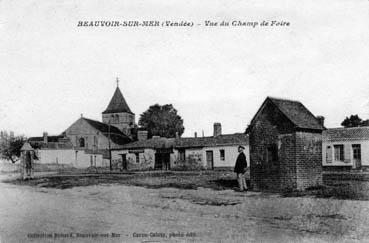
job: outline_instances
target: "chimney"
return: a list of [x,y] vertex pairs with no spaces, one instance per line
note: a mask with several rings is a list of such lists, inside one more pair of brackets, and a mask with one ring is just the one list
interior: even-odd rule
[[204,137],[204,130],[202,130],[202,137]]
[[43,143],[46,144],[48,143],[48,133],[47,132],[43,132]]
[[179,133],[180,132],[176,132],[175,135],[176,139],[179,139],[180,138]]
[[194,135],[195,138],[197,138],[197,132],[195,132]]
[[317,116],[316,119],[318,120],[319,124],[323,126],[324,128],[324,123],[325,117],[323,116]]
[[138,130],[140,131],[137,131],[137,137],[138,141],[140,141],[147,140],[148,138],[148,131],[140,130],[142,131]]
[[221,127],[221,123],[216,122],[213,126],[214,126],[214,131],[213,136],[216,137],[222,134]]

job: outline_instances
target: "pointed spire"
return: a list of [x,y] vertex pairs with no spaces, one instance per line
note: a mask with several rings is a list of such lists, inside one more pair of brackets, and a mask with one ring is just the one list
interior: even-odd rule
[[126,101],[125,100],[121,91],[119,88],[119,81],[118,76],[116,79],[117,85],[116,89],[112,98],[108,106],[105,111],[102,112],[103,114],[112,113],[126,112],[129,113],[134,114],[130,109]]

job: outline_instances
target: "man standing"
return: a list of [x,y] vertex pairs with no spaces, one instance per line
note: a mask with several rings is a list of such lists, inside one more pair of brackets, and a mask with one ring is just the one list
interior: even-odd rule
[[240,145],[238,148],[239,155],[238,155],[235,166],[234,171],[237,175],[237,178],[239,186],[240,191],[243,191],[248,189],[247,186],[245,179],[246,170],[247,166],[247,162],[245,154],[243,152],[245,148],[244,147]]

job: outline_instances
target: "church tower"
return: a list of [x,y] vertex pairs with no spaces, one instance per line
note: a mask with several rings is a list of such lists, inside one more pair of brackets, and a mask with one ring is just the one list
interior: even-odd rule
[[106,110],[102,112],[102,119],[103,123],[109,124],[114,126],[121,130],[125,134],[128,136],[131,136],[131,130],[135,125],[135,115],[130,109],[122,94],[121,90],[119,88],[119,81],[117,77],[117,87],[111,100]]

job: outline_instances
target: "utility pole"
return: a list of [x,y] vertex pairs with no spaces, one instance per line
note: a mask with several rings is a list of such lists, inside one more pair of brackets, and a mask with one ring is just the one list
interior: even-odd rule
[[110,171],[112,171],[112,162],[111,153],[111,149],[110,134],[110,120],[108,123],[108,141],[109,155],[109,159]]

